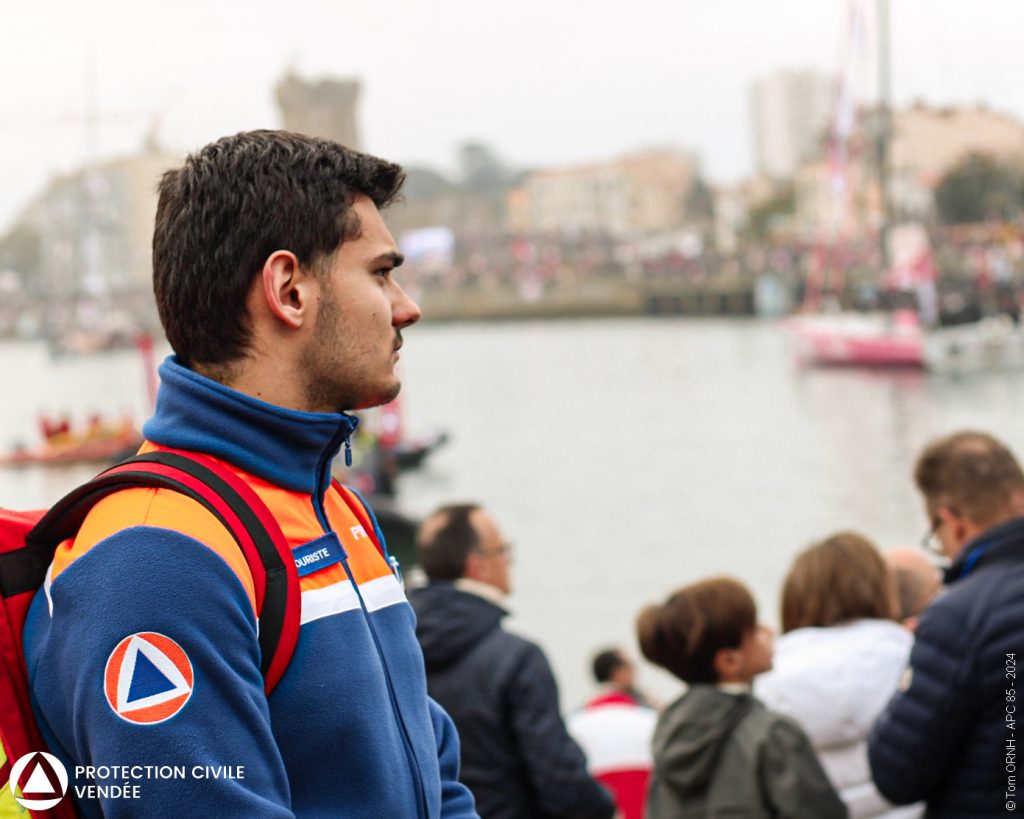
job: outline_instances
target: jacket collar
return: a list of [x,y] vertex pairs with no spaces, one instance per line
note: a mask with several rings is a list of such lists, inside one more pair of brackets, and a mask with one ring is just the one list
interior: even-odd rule
[[159,367],[161,381],[154,414],[142,428],[146,439],[161,446],[205,453],[228,462],[258,477],[290,490],[314,494],[329,484],[330,464],[358,424],[358,419],[343,413],[311,413],[282,408],[231,389],[181,365],[174,356],[170,356]]
[[447,668],[463,659],[471,649],[500,629],[500,623],[506,613],[504,609],[480,596],[457,589],[452,581],[435,581],[426,586],[411,591],[409,598],[417,616],[416,633],[422,649],[428,672]]
[[454,581],[454,588],[460,591],[475,595],[501,608],[503,612],[508,613],[507,596],[496,586],[467,577],[461,577]]
[[996,561],[1007,557],[1011,551],[1020,551],[1014,547],[1024,547],[1024,517],[1017,517],[989,529],[969,543],[946,571],[945,581],[947,584],[964,577],[976,568],[979,563]]

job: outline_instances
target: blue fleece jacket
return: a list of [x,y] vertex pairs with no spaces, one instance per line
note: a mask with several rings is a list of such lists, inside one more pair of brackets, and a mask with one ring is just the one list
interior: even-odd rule
[[362,528],[345,516],[346,505],[330,482],[331,462],[356,425],[346,414],[297,413],[242,395],[184,368],[172,358],[163,363],[156,413],[143,430],[151,444],[208,453],[243,476],[276,514],[297,557],[302,555],[302,626],[290,667],[269,698],[263,694],[257,624],[250,589],[223,553],[167,524],[188,501],[165,490],[138,490],[140,501],[127,500],[125,526],[79,552],[58,553],[49,581],[33,602],[25,632],[26,655],[37,718],[50,747],[68,769],[80,809],[86,816],[350,817],[476,817],[471,795],[458,781],[458,738],[447,715],[427,695],[422,655],[415,638],[415,618],[400,586]]

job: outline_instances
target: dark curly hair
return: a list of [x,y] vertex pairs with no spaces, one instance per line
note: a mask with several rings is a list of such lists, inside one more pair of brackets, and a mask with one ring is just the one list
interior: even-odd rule
[[721,649],[738,648],[746,634],[754,630],[757,624],[756,604],[748,588],[730,577],[715,577],[677,590],[662,604],[649,606],[642,610],[636,620],[638,642],[645,658],[689,684],[716,682],[715,655]]
[[270,253],[283,249],[293,252],[301,265],[316,269],[345,241],[359,236],[360,226],[350,207],[358,196],[365,195],[381,210],[396,199],[405,177],[400,166],[325,140],[282,131],[260,130],[225,137],[188,156],[182,167],[165,173],[160,182],[153,245],[153,280],[158,311],[169,342],[183,364],[225,365],[245,355],[251,330],[245,303],[253,283]]

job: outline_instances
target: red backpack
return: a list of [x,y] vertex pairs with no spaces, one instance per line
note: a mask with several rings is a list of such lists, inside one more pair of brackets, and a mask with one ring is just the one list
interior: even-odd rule
[[[194,453],[164,450],[129,458],[71,492],[48,511],[17,512],[0,509],[0,734],[7,757],[0,769],[0,789],[10,778],[13,766],[22,756],[46,749],[32,712],[23,643],[23,630],[30,603],[43,584],[58,545],[75,535],[91,508],[102,499],[122,489],[140,487],[167,488],[191,497],[215,515],[239,544],[254,581],[265,692],[269,695],[287,668],[297,642],[300,622],[300,595],[298,577],[290,549],[277,522],[264,503],[244,481],[208,457]],[[75,817],[74,801],[68,797],[46,811],[30,810],[34,816]],[[364,510],[357,510],[368,533],[374,531]]]

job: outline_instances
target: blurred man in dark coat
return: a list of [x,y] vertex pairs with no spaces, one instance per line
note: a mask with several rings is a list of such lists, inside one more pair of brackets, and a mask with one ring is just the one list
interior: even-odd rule
[[925,609],[919,620],[906,683],[877,722],[869,742],[869,758],[874,781],[881,793],[896,804],[926,800],[928,819],[1001,817],[1015,808],[1015,793],[1008,788],[1016,746],[1014,721],[1022,689],[1017,674],[1024,642],[1024,471],[1006,446],[988,434],[968,430],[931,442],[918,459],[914,474],[930,523],[929,540],[935,539],[953,563],[946,575],[948,590]]
[[429,692],[451,715],[461,736],[461,780],[474,793],[481,819],[536,819],[559,816],[568,819],[609,819],[615,811],[611,796],[587,774],[585,756],[569,736],[559,712],[557,686],[546,658],[539,646],[503,630],[500,621],[508,614],[503,602],[510,589],[510,545],[505,542],[492,516],[475,504],[444,506],[424,521],[417,540],[420,563],[431,583],[409,594],[418,619],[417,632],[425,657]]

